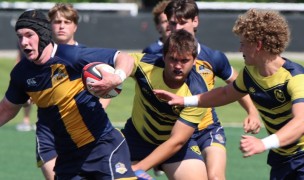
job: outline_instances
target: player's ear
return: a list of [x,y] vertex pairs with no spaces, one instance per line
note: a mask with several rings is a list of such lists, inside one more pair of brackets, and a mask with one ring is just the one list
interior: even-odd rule
[[195,28],[197,28],[199,23],[199,19],[198,16],[195,16],[193,20],[194,29]]
[[257,41],[257,50],[260,51],[262,49],[263,45],[262,41],[258,40],[260,41]]

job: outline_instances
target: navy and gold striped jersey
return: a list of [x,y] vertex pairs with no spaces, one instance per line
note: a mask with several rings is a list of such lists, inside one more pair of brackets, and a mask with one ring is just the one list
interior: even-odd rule
[[[256,68],[252,66],[245,66],[234,83],[234,87],[239,91],[245,93],[249,93],[250,96],[255,105],[258,110],[266,128],[269,134],[273,134],[285,125],[293,118],[292,111],[292,105],[300,102],[304,102],[304,68],[300,65],[286,59],[284,65],[274,74],[272,76],[266,77],[261,76]],[[297,141],[287,146],[271,150],[283,156],[287,156],[292,155],[304,149],[304,136]]]
[[186,81],[183,86],[177,89],[170,89],[165,83],[163,79],[164,62],[162,58],[156,55],[144,54],[131,54],[135,59],[135,66],[131,75],[132,78],[136,81],[135,90],[135,94],[132,113],[132,122],[141,137],[150,143],[158,145],[162,143],[168,139],[174,125],[177,120],[181,121],[186,124],[195,128],[201,120],[205,113],[205,109],[194,107],[185,107],[170,106],[166,102],[159,99],[153,94],[153,89],[163,89],[181,96],[189,96],[205,92],[208,90],[203,78],[192,68],[192,69]]
[[6,93],[6,98],[11,102],[15,104],[24,104],[30,97],[38,108],[38,120],[49,127],[54,135],[55,139],[55,145],[57,153],[67,153],[75,150],[97,140],[101,136],[112,130],[113,128],[104,110],[99,102],[99,99],[91,95],[88,91],[84,90],[84,86],[81,80],[81,72],[83,67],[88,63],[98,61],[114,66],[114,58],[118,51],[113,49],[91,48],[87,48],[71,45],[58,45],[54,44],[54,49],[51,57],[44,65],[37,65],[27,60],[20,61],[14,68],[11,73],[11,78],[8,89]]
[[[216,77],[218,77],[225,81],[229,79],[232,75],[233,73],[232,68],[227,58],[222,52],[215,50],[213,50],[202,44],[199,44],[199,53],[197,57],[196,64],[196,71],[203,76],[205,80],[208,85],[208,89],[210,90],[214,88],[215,80]],[[214,123],[220,122],[219,121],[217,115],[214,108],[207,108],[207,112],[203,119],[202,119],[200,124],[198,125],[198,129],[201,130],[205,129],[205,128]]]

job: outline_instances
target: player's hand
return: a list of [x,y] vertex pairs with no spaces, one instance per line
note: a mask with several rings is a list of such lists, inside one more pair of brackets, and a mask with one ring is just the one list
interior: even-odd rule
[[143,170],[137,170],[135,171],[134,171],[136,176],[138,179],[139,180],[156,180],[145,171]]
[[250,133],[255,134],[259,133],[259,132],[261,128],[261,122],[258,116],[256,116],[250,115],[246,117],[243,122],[243,128],[245,133]]
[[90,88],[90,90],[94,92],[95,95],[101,97],[105,96],[108,92],[117,86],[121,83],[121,80],[119,76],[115,74],[111,73],[108,72],[97,66],[96,69],[102,74],[102,78],[101,80],[92,82],[88,82],[87,84]]
[[256,154],[257,154],[261,153],[265,151],[265,147],[261,140],[253,136],[243,135],[242,135],[240,143],[240,150],[242,151],[243,155],[244,158],[252,156]]
[[158,98],[168,102],[169,105],[171,105],[184,106],[184,97],[179,96],[164,90],[153,90],[154,93]]

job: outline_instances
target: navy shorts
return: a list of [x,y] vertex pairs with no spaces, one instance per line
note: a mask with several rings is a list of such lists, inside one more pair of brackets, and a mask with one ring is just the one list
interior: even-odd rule
[[41,123],[40,124],[39,121],[36,124],[36,154],[37,166],[40,167],[45,163],[58,156],[55,149],[54,138],[53,134],[49,128],[45,125]]
[[206,147],[213,146],[217,146],[221,147],[225,149],[226,143],[226,138],[224,130],[220,123],[216,123],[209,125],[206,129],[199,131],[197,130],[192,137],[196,140],[199,146],[201,151],[203,151]]
[[297,154],[290,156],[285,157],[275,153],[271,150],[268,155],[268,163],[271,167],[270,176],[270,180],[303,180],[304,178],[304,151],[300,152]]
[[[126,139],[130,150],[131,156],[131,160],[134,161],[139,161],[145,158],[146,157],[153,151],[158,147],[158,145],[152,144],[144,140],[137,131],[134,126],[131,120],[129,119],[126,124],[124,128],[122,131],[125,136]],[[162,163],[163,164],[178,162],[188,159],[196,159],[203,160],[203,158],[195,140],[194,139],[190,139],[176,154]]]
[[65,154],[58,154],[55,167],[56,180],[70,180],[91,179],[102,180],[125,179],[129,178],[132,179],[136,179],[135,175],[131,167],[130,155],[128,147],[125,139],[120,131],[116,129],[114,129],[107,134],[103,136],[96,142],[91,143],[80,148],[75,152],[70,153],[66,156]]

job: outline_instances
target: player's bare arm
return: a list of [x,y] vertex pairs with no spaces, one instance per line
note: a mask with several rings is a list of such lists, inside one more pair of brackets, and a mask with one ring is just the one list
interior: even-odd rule
[[[238,101],[241,106],[246,110],[248,116],[243,120],[243,129],[245,133],[249,133],[256,134],[260,131],[261,126],[261,122],[259,118],[259,113],[255,106],[254,105],[249,95],[247,95],[243,97]],[[237,78],[238,74],[238,73],[233,67],[233,73],[232,77],[228,80],[226,82],[227,84],[231,83]]]
[[[119,52],[121,53],[118,53],[116,58],[115,61],[115,67],[116,71],[122,70],[125,74],[126,77],[125,78],[129,76],[132,72],[134,65],[134,61],[135,61],[133,57],[128,54],[124,52]],[[118,75],[120,75],[119,73],[121,72],[117,72]]]
[[22,107],[22,103],[21,105],[17,105],[12,103],[5,97],[1,100],[0,105],[0,115],[1,113],[0,120],[0,126],[4,125],[6,123],[10,120],[14,118],[17,114],[21,108]]
[[166,160],[173,155],[182,148],[182,146],[186,143],[193,133],[195,129],[179,121],[176,121],[171,133],[170,138],[160,145],[148,156],[144,159],[140,161],[136,164],[132,166],[133,170],[136,170],[141,169],[146,171],[155,166]]
[[[255,154],[258,154],[263,152],[269,149],[276,148],[288,145],[294,142],[300,138],[303,134],[304,130],[304,124],[303,117],[304,119],[304,114],[302,110],[304,107],[304,103],[297,103],[293,105],[292,109],[294,117],[294,118],[274,134],[267,137],[262,140],[254,137],[252,136],[242,136],[242,138],[240,144],[240,150],[244,153],[244,157],[249,157]],[[272,140],[270,141],[266,140],[268,139]]]
[[241,93],[234,89],[232,83],[222,87],[220,87],[204,93],[195,96],[183,97],[178,96],[166,91],[162,90],[154,90],[154,94],[158,97],[168,102],[169,105],[187,106],[196,107],[216,107],[225,105],[236,101],[246,95],[246,94]]

